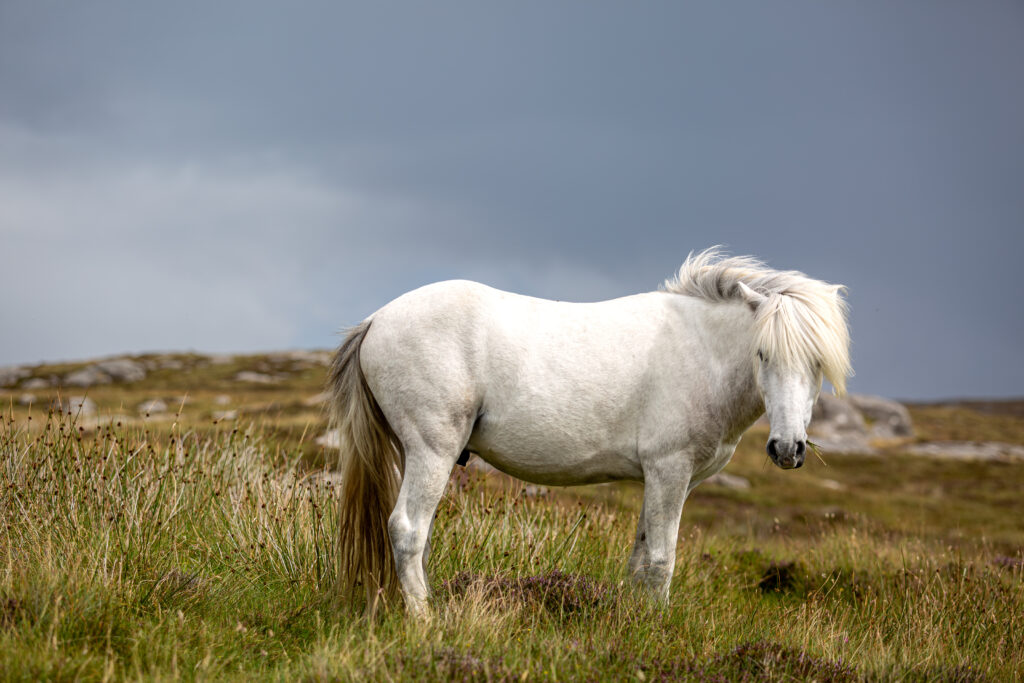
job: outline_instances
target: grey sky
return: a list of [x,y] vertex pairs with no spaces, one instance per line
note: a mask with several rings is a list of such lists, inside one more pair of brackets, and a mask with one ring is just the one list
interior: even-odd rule
[[1024,395],[1024,315],[1018,266],[1024,256],[1024,5],[1017,0],[830,2],[629,2],[235,3],[47,2],[2,0],[0,9],[0,364],[161,349],[226,351],[334,346],[337,332],[402,292],[429,281],[464,276],[507,289],[559,299],[596,300],[656,288],[692,250],[716,244],[850,287],[856,390],[907,398]]

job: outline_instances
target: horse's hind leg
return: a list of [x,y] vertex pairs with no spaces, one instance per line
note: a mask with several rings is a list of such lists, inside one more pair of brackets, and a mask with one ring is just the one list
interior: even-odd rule
[[426,554],[434,514],[444,490],[457,454],[448,455],[428,450],[407,450],[405,473],[396,505],[389,519],[388,527],[398,576],[407,607],[414,612],[421,612],[425,609],[429,590],[426,575]]
[[389,532],[398,576],[407,607],[412,612],[420,613],[426,611],[429,588],[426,572],[430,538],[436,509],[447,484],[451,471],[468,436],[468,426],[457,428],[439,438],[435,435],[429,443],[417,435],[410,435],[403,441],[406,453],[405,472],[395,507],[389,519]]

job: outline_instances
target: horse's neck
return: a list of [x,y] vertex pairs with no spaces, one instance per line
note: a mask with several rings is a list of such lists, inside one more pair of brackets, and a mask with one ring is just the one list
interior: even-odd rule
[[721,340],[710,350],[714,357],[717,375],[716,386],[711,399],[715,411],[723,420],[722,426],[725,442],[734,442],[764,411],[763,401],[757,386],[749,340],[753,334],[753,319],[745,305],[732,305],[719,302],[706,310],[708,317],[704,323],[714,328],[714,337]]

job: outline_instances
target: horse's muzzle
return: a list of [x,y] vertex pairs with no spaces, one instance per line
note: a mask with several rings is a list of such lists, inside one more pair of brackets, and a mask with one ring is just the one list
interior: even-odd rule
[[775,464],[782,469],[789,469],[798,468],[802,466],[804,462],[806,449],[806,444],[804,440],[799,440],[793,441],[774,438],[770,438],[766,447],[767,453]]

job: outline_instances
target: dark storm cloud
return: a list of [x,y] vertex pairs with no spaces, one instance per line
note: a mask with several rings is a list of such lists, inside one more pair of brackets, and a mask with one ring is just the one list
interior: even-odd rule
[[1016,272],[1024,244],[1024,94],[1019,86],[1024,58],[1024,9],[1016,2],[941,3],[511,3],[498,8],[477,3],[97,3],[3,3],[0,12],[0,225],[6,256],[0,279],[5,291],[0,363],[155,348],[239,349],[331,345],[336,328],[353,322],[403,291],[437,278],[470,277],[510,289],[562,299],[597,299],[655,288],[691,250],[717,243],[850,286],[857,390],[909,397],[1024,394],[1023,318]]

